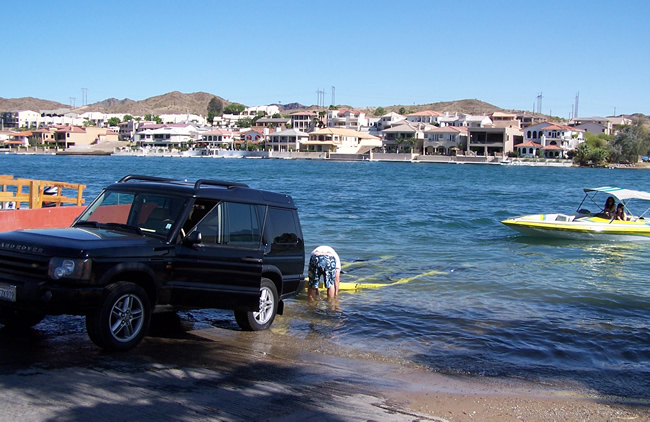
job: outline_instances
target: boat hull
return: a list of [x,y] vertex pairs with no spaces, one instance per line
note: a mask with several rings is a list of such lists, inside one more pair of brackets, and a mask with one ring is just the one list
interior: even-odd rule
[[576,217],[559,214],[541,214],[510,218],[501,222],[510,228],[528,236],[564,239],[610,241],[650,240],[650,224],[644,220],[632,221],[613,221],[597,217]]

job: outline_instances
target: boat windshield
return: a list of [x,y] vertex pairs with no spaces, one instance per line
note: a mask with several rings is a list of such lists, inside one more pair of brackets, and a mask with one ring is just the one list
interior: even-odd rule
[[123,229],[132,230],[144,234],[152,234],[166,237],[169,233],[178,219],[184,205],[185,199],[181,197],[150,193],[117,191],[104,191],[78,219],[75,225],[92,225],[114,229]]

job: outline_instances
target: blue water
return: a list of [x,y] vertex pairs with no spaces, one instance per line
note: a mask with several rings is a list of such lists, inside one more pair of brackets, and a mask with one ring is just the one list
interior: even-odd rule
[[295,337],[324,339],[363,353],[368,351],[444,373],[512,377],[577,383],[600,393],[650,399],[650,277],[648,273],[650,242],[606,243],[529,239],[509,229],[498,222],[510,216],[554,211],[572,214],[583,197],[582,188],[611,185],[650,191],[650,171],[399,163],[189,158],[27,156],[0,156],[3,174],[87,184],[86,197],[88,201],[105,185],[131,173],[190,179],[209,178],[239,181],[252,186],[291,194],[299,207],[307,249],[326,243],[338,250],[344,264],[343,282],[382,283],[402,282],[391,286],[342,293],[335,306],[309,304],[303,297],[288,301],[284,316],[277,318],[273,328]]

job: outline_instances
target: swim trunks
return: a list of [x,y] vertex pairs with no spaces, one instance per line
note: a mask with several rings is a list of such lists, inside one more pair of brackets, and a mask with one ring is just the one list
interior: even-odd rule
[[309,287],[317,289],[319,283],[323,278],[324,287],[327,288],[334,286],[337,268],[336,257],[329,255],[321,255],[315,254],[310,257],[308,272],[309,282]]

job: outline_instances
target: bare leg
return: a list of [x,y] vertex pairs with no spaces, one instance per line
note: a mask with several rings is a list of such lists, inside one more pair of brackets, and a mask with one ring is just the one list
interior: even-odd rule
[[[318,289],[312,287],[308,287],[308,297],[310,301],[313,301],[318,294]],[[329,291],[328,294],[329,296]]]

